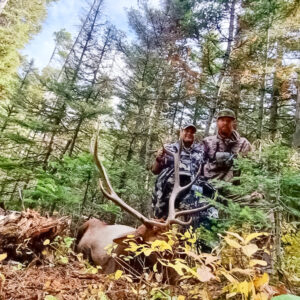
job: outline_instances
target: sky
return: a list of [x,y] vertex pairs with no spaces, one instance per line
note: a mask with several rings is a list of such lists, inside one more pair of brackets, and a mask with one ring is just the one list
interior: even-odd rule
[[[39,34],[37,34],[21,52],[23,55],[27,55],[28,59],[34,59],[35,66],[41,69],[46,66],[50,58],[55,45],[53,40],[54,38],[53,33],[63,28],[65,28],[75,38],[79,29],[78,25],[80,24],[80,16],[83,12],[83,8],[87,0],[60,0],[53,3],[48,7],[48,15],[42,25],[42,29]],[[132,34],[128,25],[126,9],[138,6],[138,0],[106,0],[104,3],[104,12],[106,19],[116,26],[119,29],[125,31],[128,35]],[[151,6],[158,7],[161,0],[149,0]]]

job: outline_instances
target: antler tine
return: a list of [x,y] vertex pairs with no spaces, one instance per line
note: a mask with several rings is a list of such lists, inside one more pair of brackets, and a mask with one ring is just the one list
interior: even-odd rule
[[[103,193],[109,194],[108,195],[113,193],[114,192],[108,177],[104,168],[98,156],[98,138],[97,135],[94,143],[94,147],[92,147],[92,142],[91,145],[91,152],[93,155],[94,160],[97,167],[100,173],[100,179],[101,178],[103,178],[104,178],[104,184],[102,183],[101,179],[100,180],[100,187]],[[105,185],[106,190],[104,189],[104,185]],[[109,191],[107,192],[106,192],[107,189]]]
[[200,176],[201,170],[201,163],[198,170],[198,171],[196,175],[192,181],[186,185],[182,187],[180,187],[180,189],[179,193],[180,193],[189,188],[193,185],[198,178],[199,174]]
[[163,228],[167,226],[169,224],[155,221],[147,218],[136,210],[123,201],[115,192],[112,187],[104,167],[103,166],[98,156],[98,138],[96,137],[95,141],[93,154],[96,165],[100,173],[99,185],[102,192],[105,196],[130,214],[138,219],[144,224],[147,226],[157,226]]
[[185,210],[177,212],[176,211],[175,218],[176,218],[183,215],[196,213],[207,209],[213,206],[210,204],[207,205],[202,207],[194,208],[196,209]]
[[166,149],[165,148],[166,153],[173,156],[174,160],[174,185],[169,200],[169,209],[167,221],[171,223],[174,222],[175,218],[175,201],[181,190],[180,183],[179,171],[180,157],[182,146],[182,141],[180,138],[179,143],[179,147],[178,152],[174,153]]
[[170,225],[171,224],[178,224],[184,226],[190,225],[192,221],[192,218],[191,218],[187,221],[186,222],[178,219],[173,218],[175,219],[169,220]]

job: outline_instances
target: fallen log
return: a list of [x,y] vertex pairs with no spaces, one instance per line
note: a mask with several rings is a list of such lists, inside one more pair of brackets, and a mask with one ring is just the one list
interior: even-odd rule
[[0,211],[0,253],[7,253],[7,259],[11,259],[23,262],[29,262],[40,253],[44,247],[43,242],[47,239],[52,240],[57,236],[63,234],[68,227],[70,222],[69,218],[65,217],[47,217],[41,216],[39,212],[27,209],[28,210],[20,212],[12,211],[8,212],[4,211]]

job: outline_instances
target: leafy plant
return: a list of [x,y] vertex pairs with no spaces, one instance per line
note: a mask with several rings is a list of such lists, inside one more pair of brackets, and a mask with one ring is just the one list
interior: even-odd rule
[[[126,250],[129,254],[115,259],[122,259],[121,266],[125,266],[124,271],[127,273],[120,273],[119,278],[126,278],[127,275],[131,278],[148,278],[147,282],[152,287],[149,291],[154,299],[164,292],[157,286],[158,282],[160,285],[169,280],[175,280],[182,288],[185,294],[192,298],[201,297],[208,300],[210,296],[208,289],[209,284],[222,283],[223,291],[227,299],[240,294],[244,300],[251,296],[254,299],[268,299],[269,295],[267,289],[265,289],[269,282],[269,277],[267,273],[261,273],[261,268],[268,263],[262,259],[258,259],[256,256],[259,251],[269,251],[264,246],[260,247],[254,242],[266,237],[269,233],[261,232],[254,232],[243,237],[236,233],[228,231],[226,236],[221,236],[221,245],[211,253],[197,253],[196,248],[197,234],[190,229],[183,233],[179,232],[174,226],[171,230],[163,234],[163,238],[152,242],[142,243],[135,240],[134,236],[129,235],[124,242],[127,246]],[[138,273],[138,268],[130,269],[130,261],[134,261],[136,265],[139,261],[142,273]],[[146,262],[146,257],[156,261],[151,268]],[[114,251],[115,247],[110,247],[108,253],[115,257]],[[199,289],[191,288],[195,283],[199,284]],[[155,283],[151,281],[151,278],[155,279]]]

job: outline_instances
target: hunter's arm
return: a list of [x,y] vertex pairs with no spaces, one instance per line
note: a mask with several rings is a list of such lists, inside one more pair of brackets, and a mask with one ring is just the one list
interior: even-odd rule
[[165,161],[164,152],[162,148],[161,150],[159,150],[155,160],[151,168],[151,170],[154,175],[158,175],[165,167]]

